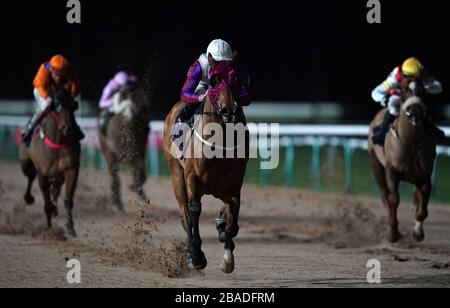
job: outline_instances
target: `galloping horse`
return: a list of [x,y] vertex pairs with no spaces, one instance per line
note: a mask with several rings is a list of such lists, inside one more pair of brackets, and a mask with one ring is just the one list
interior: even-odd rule
[[22,170],[24,174],[28,179],[28,183],[24,199],[27,204],[32,205],[35,200],[31,193],[32,185],[37,175],[39,182],[40,188],[43,194],[45,205],[45,209],[48,230],[52,227],[52,217],[58,216],[57,202],[62,186],[65,182],[65,198],[64,203],[68,214],[68,218],[66,226],[66,236],[71,237],[76,237],[73,218],[74,198],[79,173],[80,157],[80,143],[76,140],[74,135],[76,126],[74,112],[76,108],[76,104],[67,92],[63,90],[56,93],[53,105],[50,111],[44,120],[39,132],[33,137],[32,142],[29,148],[23,145],[20,146],[19,155]]
[[371,158],[374,177],[379,187],[383,203],[388,209],[390,230],[389,241],[393,243],[398,241],[401,237],[398,227],[397,210],[400,202],[399,187],[400,181],[406,181],[415,185],[417,189],[414,195],[415,215],[416,222],[412,238],[419,242],[424,240],[425,236],[423,224],[428,215],[428,205],[432,189],[432,176],[436,154],[436,142],[426,127],[428,112],[423,100],[419,96],[423,89],[420,83],[416,81],[411,81],[402,85],[404,102],[400,109],[400,115],[387,135],[384,149],[372,143],[373,128],[381,123],[387,111],[386,109],[379,112],[371,124],[369,136],[369,154]]
[[[111,177],[111,185],[113,205],[117,207],[120,211],[123,211],[123,204],[121,199],[120,188],[119,165],[122,164],[129,165],[133,170],[133,183],[130,189],[138,195],[143,200],[148,201],[143,188],[146,178],[145,160],[147,140],[149,132],[148,119],[147,112],[142,102],[143,98],[137,96],[141,94],[139,88],[128,88],[116,95],[120,95],[119,101],[123,109],[121,113],[116,114],[109,120],[106,131],[102,131],[100,124],[98,131],[99,139],[102,150],[106,160]],[[108,110],[106,110],[100,116],[101,119]]]
[[[209,93],[215,92],[216,96],[212,99],[209,94],[201,114],[195,123],[191,137],[185,147],[190,150],[180,159],[173,155],[171,149],[173,145],[171,138],[172,130],[177,116],[184,106],[183,101],[176,104],[165,120],[164,145],[164,150],[172,176],[173,187],[175,195],[180,207],[182,224],[188,236],[189,267],[198,270],[206,269],[207,261],[201,249],[202,242],[199,229],[199,220],[202,210],[201,198],[205,195],[211,195],[225,203],[220,213],[220,219],[216,219],[216,226],[219,233],[219,241],[225,244],[225,253],[220,265],[223,273],[232,273],[235,267],[233,254],[235,247],[233,240],[238,234],[239,229],[238,220],[241,202],[241,192],[248,160],[248,139],[246,135],[245,116],[233,97],[235,82],[235,74],[231,64],[227,62],[221,62],[217,65],[222,67],[222,72],[216,67],[210,71],[210,86]],[[226,124],[237,124],[240,123],[245,133],[244,140],[234,140],[234,145],[227,148],[211,142],[213,134],[206,132],[208,125],[214,125],[225,131]],[[196,144],[205,147],[233,151],[245,146],[243,158],[223,158],[219,157],[207,158],[203,155],[198,155]],[[227,139],[227,131],[222,139]]]

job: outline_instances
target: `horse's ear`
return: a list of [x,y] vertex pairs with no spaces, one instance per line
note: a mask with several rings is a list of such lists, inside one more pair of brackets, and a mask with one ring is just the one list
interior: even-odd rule
[[237,51],[235,51],[234,53],[233,51],[232,64],[233,68],[236,69],[239,67],[239,56]]

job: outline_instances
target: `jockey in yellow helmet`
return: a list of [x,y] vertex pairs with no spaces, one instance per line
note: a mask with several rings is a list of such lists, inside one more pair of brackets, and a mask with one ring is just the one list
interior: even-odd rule
[[[440,94],[443,90],[442,84],[429,74],[420,61],[415,58],[409,58],[401,65],[395,68],[384,82],[375,88],[372,92],[372,97],[374,101],[380,103],[383,107],[387,107],[388,111],[382,124],[374,129],[373,143],[384,146],[385,137],[391,125],[399,115],[401,103],[402,105],[401,91],[400,86],[406,81],[415,79],[421,83],[425,91],[430,94]],[[430,120],[428,124],[439,141],[445,139],[445,133],[436,127]]]

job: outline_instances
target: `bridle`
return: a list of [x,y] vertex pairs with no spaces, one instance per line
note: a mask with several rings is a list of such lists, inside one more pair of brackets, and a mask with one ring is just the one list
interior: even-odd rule
[[[67,149],[71,147],[73,143],[73,139],[69,137],[66,141],[65,143],[58,143],[54,142],[48,137],[46,133],[46,128],[42,129],[42,125],[41,127],[41,131],[43,135],[42,139],[47,146],[51,149],[58,150],[63,150]],[[63,123],[62,125],[58,119],[58,114],[66,110],[66,108],[60,103],[57,104],[52,106],[51,110],[48,115],[49,116],[51,117],[55,124],[57,132],[58,131],[62,131],[63,129]],[[62,132],[63,134],[67,134],[67,132]]]

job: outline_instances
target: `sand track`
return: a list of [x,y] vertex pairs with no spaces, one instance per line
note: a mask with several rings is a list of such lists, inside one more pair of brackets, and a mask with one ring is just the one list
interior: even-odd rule
[[[205,252],[209,262],[208,268],[201,273],[193,272],[185,268],[184,235],[179,219],[178,209],[168,180],[149,179],[145,187],[151,199],[150,204],[142,203],[124,188],[123,192],[127,214],[117,214],[108,206],[109,180],[106,174],[83,171],[76,196],[75,215],[78,238],[65,241],[63,234],[65,215],[63,206],[59,205],[60,214],[52,231],[44,231],[44,217],[42,199],[36,183],[34,189],[36,204],[28,208],[21,199],[26,184],[17,164],[0,162],[0,287],[73,287],[66,282],[66,261],[73,258],[80,259],[82,266],[82,287],[366,287],[367,260],[375,258],[381,260],[383,286],[409,287],[422,286],[450,286],[450,207],[431,206],[430,217],[425,226],[427,237],[424,243],[416,244],[411,238],[413,216],[409,205],[403,203],[400,210],[401,231],[405,236],[399,244],[389,245],[384,238],[386,231],[386,213],[378,200],[344,195],[326,195],[294,190],[246,186],[243,192],[241,231],[236,242],[236,271],[231,275],[222,274],[218,266],[223,253],[223,246],[217,240],[213,221],[220,208],[220,203],[210,198],[205,198],[201,226]],[[125,187],[128,179],[125,175],[123,183]]]

